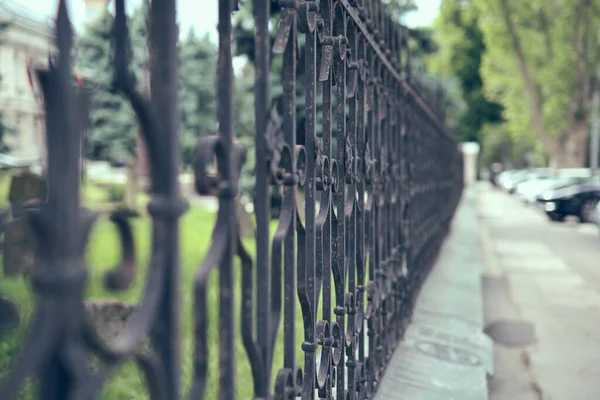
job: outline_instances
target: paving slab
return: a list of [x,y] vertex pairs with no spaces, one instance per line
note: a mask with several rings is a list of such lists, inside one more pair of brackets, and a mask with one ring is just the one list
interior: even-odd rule
[[474,192],[470,189],[466,189],[449,234],[436,263],[419,294],[411,323],[406,332],[405,339],[396,349],[386,370],[374,399],[385,400],[487,400],[487,375],[493,373],[493,343],[483,332],[483,304],[481,286],[481,275],[483,264]]

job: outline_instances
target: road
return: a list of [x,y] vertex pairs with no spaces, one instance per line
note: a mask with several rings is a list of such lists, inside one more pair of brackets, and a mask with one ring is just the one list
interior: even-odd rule
[[481,183],[478,187],[478,210],[482,225],[486,270],[483,280],[487,331],[495,341],[496,374],[489,382],[491,400],[591,400],[600,398],[600,230],[592,224],[579,224],[573,221],[562,223],[551,223],[543,213],[522,203],[513,197],[495,190]]

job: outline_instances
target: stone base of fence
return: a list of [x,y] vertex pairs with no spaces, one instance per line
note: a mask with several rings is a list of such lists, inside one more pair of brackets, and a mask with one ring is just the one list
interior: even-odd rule
[[453,222],[452,229],[443,247],[438,260],[420,292],[411,323],[406,332],[404,341],[395,351],[383,377],[374,399],[379,400],[446,400],[450,399],[469,400],[488,399],[487,376],[493,374],[493,343],[483,332],[483,303],[481,285],[481,276],[483,268],[475,195],[473,189],[465,188],[462,201]]

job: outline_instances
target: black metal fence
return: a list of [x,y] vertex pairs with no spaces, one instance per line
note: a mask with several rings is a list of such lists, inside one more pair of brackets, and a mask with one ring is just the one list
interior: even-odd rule
[[[219,357],[218,390],[220,399],[235,399],[236,358],[247,357],[251,366],[255,398],[362,399],[371,397],[396,345],[401,341],[419,288],[432,266],[450,225],[462,192],[462,160],[457,141],[411,82],[406,28],[393,23],[378,0],[278,0],[282,9],[273,46],[269,35],[270,1],[246,1],[242,7],[252,7],[255,25],[256,214],[256,258],[251,257],[239,236],[235,204],[244,152],[234,139],[232,44],[232,13],[239,7],[236,0],[220,0],[219,5],[218,104],[219,135],[198,141],[195,170],[197,193],[218,197],[219,208],[210,249],[195,276],[193,381],[189,398],[202,399],[206,393],[209,359]],[[151,397],[172,400],[183,398],[181,378],[180,286],[178,221],[186,208],[179,192],[178,34],[175,0],[152,0],[149,13],[151,99],[139,94],[128,68],[128,34],[123,0],[115,0],[115,84],[130,102],[142,126],[150,160],[151,186],[152,248],[143,300],[124,330],[109,346],[98,338],[84,312],[83,293],[87,272],[83,259],[84,246],[97,215],[80,209],[80,178],[81,93],[73,88],[71,65],[72,30],[64,0],[59,5],[56,28],[58,54],[54,65],[39,74],[46,104],[49,196],[47,202],[31,218],[39,248],[32,284],[39,300],[31,325],[31,333],[0,392],[0,399],[12,399],[29,375],[39,379],[39,398],[50,400],[95,398],[113,368],[125,360],[135,360],[144,374]],[[123,264],[106,276],[106,284],[113,290],[127,290],[136,272],[130,232],[125,221],[118,221],[125,248]],[[283,98],[278,109],[270,106],[270,58],[283,58]],[[281,190],[283,201],[276,232],[270,232],[270,191]],[[218,307],[218,348],[209,345],[208,308]],[[299,85],[305,92],[304,133],[297,135],[296,94]],[[207,286],[209,277],[218,272],[218,304],[211,304]],[[274,373],[274,350],[276,341],[283,341],[283,368]],[[302,81],[296,79],[300,51],[305,62]],[[302,313],[303,335],[296,336],[296,312]],[[88,354],[95,354],[100,367],[89,368]],[[247,352],[235,352],[238,334]],[[210,172],[216,157],[217,173]]]

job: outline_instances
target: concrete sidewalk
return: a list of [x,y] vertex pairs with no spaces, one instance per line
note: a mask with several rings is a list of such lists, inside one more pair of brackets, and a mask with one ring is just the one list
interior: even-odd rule
[[414,312],[412,322],[408,328],[404,340],[395,351],[383,377],[374,399],[383,400],[473,400],[488,399],[486,375],[493,373],[492,341],[482,332],[484,326],[481,276],[483,265],[475,194],[473,189],[466,188],[452,226],[452,230],[444,244],[438,260],[420,292]]
[[576,223],[550,223],[544,214],[487,185],[479,184],[477,190],[487,267],[484,282],[486,331],[495,341],[495,355],[496,375],[489,382],[491,400],[594,400],[600,398],[600,267],[600,245],[597,228]]

